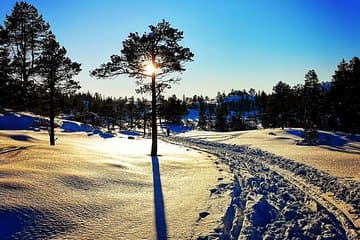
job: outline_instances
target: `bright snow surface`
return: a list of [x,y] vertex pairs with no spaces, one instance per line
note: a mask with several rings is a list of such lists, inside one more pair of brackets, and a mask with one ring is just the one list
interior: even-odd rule
[[[0,239],[41,239],[45,238],[60,239],[155,239],[165,233],[170,239],[186,239],[207,233],[218,226],[229,202],[229,196],[211,198],[209,190],[221,182],[230,181],[227,171],[219,171],[215,166],[213,157],[193,150],[159,141],[159,157],[153,159],[148,155],[152,140],[139,138],[129,139],[124,136],[104,139],[97,135],[89,136],[85,133],[64,133],[58,128],[56,146],[51,148],[48,144],[48,133],[44,131],[37,132],[29,131],[0,131]],[[201,219],[198,214],[205,211],[211,214]]]

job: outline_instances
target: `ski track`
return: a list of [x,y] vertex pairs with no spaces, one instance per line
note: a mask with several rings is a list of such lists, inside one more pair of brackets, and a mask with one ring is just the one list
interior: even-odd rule
[[[337,178],[315,168],[257,149],[235,145],[207,141],[200,139],[173,136],[162,140],[210,153],[218,156],[221,161],[227,164],[234,175],[234,183],[230,187],[232,191],[232,199],[222,220],[223,224],[207,235],[198,239],[262,239],[266,240],[277,239],[314,239],[318,240],[333,239],[344,239],[355,240],[360,239],[360,183],[356,181]],[[223,191],[219,185],[217,189],[212,189],[210,193]]]

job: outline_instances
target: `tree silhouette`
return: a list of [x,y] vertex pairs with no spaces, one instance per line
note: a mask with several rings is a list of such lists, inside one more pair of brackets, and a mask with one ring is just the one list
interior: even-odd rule
[[305,141],[312,144],[316,144],[318,141],[318,132],[317,130],[319,126],[320,116],[319,112],[320,92],[320,85],[319,80],[315,71],[316,70],[309,70],[305,77],[305,81],[303,93],[304,105],[304,117],[305,121],[304,138]]
[[7,46],[8,44],[7,33],[5,29],[0,25],[0,106],[5,106],[5,104],[9,105],[9,101],[11,98],[11,94],[14,90],[11,85],[12,84],[11,79],[10,55],[9,50]]
[[280,120],[282,130],[283,130],[288,119],[290,109],[290,105],[289,101],[291,96],[291,87],[287,84],[281,81],[279,81],[273,88],[273,92],[274,92],[273,96],[275,101],[274,107],[279,116],[277,116]]
[[332,78],[332,87],[329,94],[331,101],[330,103],[333,108],[334,113],[340,121],[341,125],[341,130],[354,133],[360,131],[360,93],[360,59],[357,57],[353,57],[348,64],[345,60],[342,60],[338,66],[338,68]]
[[[182,47],[179,43],[183,38],[183,32],[171,27],[167,21],[163,20],[155,26],[149,25],[150,32],[140,36],[137,32],[129,34],[128,38],[123,43],[123,48],[120,55],[112,55],[110,62],[103,64],[98,68],[92,71],[90,75],[100,78],[106,78],[124,74],[137,79],[138,88],[136,92],[141,93],[151,92],[152,100],[152,143],[151,156],[157,155],[157,129],[156,98],[165,88],[170,88],[172,84],[180,80],[177,78],[164,79],[172,73],[185,71],[183,63],[188,61],[192,61],[193,55],[189,48]],[[147,77],[151,77],[151,83],[144,82]]]
[[43,42],[49,31],[49,25],[44,20],[35,7],[25,2],[17,2],[14,7],[11,14],[6,17],[5,25],[7,33],[9,47],[11,54],[11,64],[13,71],[13,78],[16,82],[17,87],[19,91],[13,93],[20,95],[15,97],[22,100],[19,105],[24,105],[22,106],[29,109],[29,104],[31,93],[33,93],[35,89],[35,82],[38,75],[37,68],[38,59],[41,55]]
[[66,55],[66,50],[64,47],[60,47],[59,43],[55,40],[55,36],[50,33],[46,38],[44,42],[42,55],[40,56],[39,63],[38,68],[39,66],[40,76],[44,77],[40,87],[47,93],[49,101],[50,108],[49,112],[50,124],[50,145],[55,145],[54,123],[55,111],[55,97],[62,94],[71,94],[76,90],[80,88],[77,82],[72,79],[73,76],[78,74],[81,71],[79,63],[73,62]]

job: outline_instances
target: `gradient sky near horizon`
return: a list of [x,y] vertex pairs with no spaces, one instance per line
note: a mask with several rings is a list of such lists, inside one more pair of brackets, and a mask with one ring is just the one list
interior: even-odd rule
[[[149,1],[137,0],[32,0],[28,2],[36,7],[51,27],[61,45],[65,46],[71,59],[82,63],[82,73],[77,77],[82,87],[81,91],[98,92],[106,96],[139,96],[134,92],[135,80],[124,76],[111,79],[98,80],[89,76],[89,71],[108,61],[111,55],[120,53],[122,41],[132,32],[142,33],[148,30],[148,25],[155,25],[164,18],[174,27],[184,31],[184,38],[182,45],[191,49],[195,55],[194,61],[186,65],[187,71],[180,75],[182,81],[166,93],[180,96],[205,95],[212,97],[219,91],[228,93],[231,89],[252,89],[270,91],[279,80],[292,85],[303,83],[305,73],[311,69],[315,69],[321,81],[329,81],[341,59],[349,60],[354,56],[360,56],[360,0],[289,0],[285,1],[263,0],[248,1],[242,0],[202,0],[192,1],[188,0],[176,1],[155,0]],[[0,0],[0,24],[3,25],[6,15],[10,15],[16,0]]]

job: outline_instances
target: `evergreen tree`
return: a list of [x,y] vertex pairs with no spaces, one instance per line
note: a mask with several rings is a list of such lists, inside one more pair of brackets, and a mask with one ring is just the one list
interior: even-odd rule
[[[192,61],[193,53],[187,48],[182,47],[179,43],[183,38],[183,32],[171,27],[169,23],[164,20],[155,26],[149,25],[151,33],[144,33],[141,37],[137,32],[131,33],[123,43],[123,48],[120,55],[113,55],[109,63],[101,65],[100,68],[93,70],[91,75],[100,78],[104,78],[124,74],[136,78],[139,86],[138,92],[142,93],[151,92],[152,100],[152,143],[151,156],[157,155],[157,123],[156,125],[157,116],[156,105],[157,97],[165,88],[170,88],[172,84],[178,81],[178,79],[163,79],[169,74],[175,72],[180,72],[185,71],[183,63],[188,61]],[[151,84],[146,83],[145,79],[151,76]],[[157,76],[158,81],[155,81]]]
[[354,57],[348,64],[344,59],[338,66],[338,68],[333,76],[332,81],[332,87],[329,94],[334,117],[340,120],[339,123],[342,125],[338,126],[341,130],[349,132],[359,132],[360,130],[359,121],[360,123],[360,93],[360,61],[358,57]]
[[182,118],[187,114],[187,107],[185,102],[183,102],[174,95],[167,99],[163,99],[160,104],[159,109],[159,115],[160,115],[169,123],[180,123]]
[[137,101],[137,107],[138,115],[142,118],[143,136],[144,137],[146,137],[146,131],[148,123],[149,113],[149,106],[150,108],[148,101],[144,98],[138,98]]
[[105,118],[108,131],[110,131],[110,127],[111,123],[114,127],[114,119],[115,115],[114,106],[114,102],[112,98],[109,97],[104,100],[106,101],[103,101],[102,106],[101,116],[102,116]]
[[49,31],[49,25],[44,21],[42,16],[40,15],[35,7],[25,2],[17,2],[14,7],[11,14],[6,17],[5,24],[8,35],[10,52],[11,52],[11,64],[14,76],[12,80],[16,80],[15,85],[17,85],[19,91],[13,93],[15,99],[22,99],[18,104],[25,108],[29,108],[30,104],[30,96],[34,96],[35,86],[35,80],[39,72],[38,72],[37,68],[39,58],[42,53],[44,40]]
[[8,46],[8,42],[7,33],[4,28],[0,25],[0,106],[10,106],[11,97],[11,93],[15,90],[12,86],[11,83],[11,72],[10,59]]
[[280,81],[273,87],[274,107],[277,114],[278,118],[280,121],[281,128],[284,129],[286,122],[287,122],[290,111],[291,106],[290,105],[291,91],[291,87],[287,84]]
[[216,109],[216,120],[215,127],[217,131],[227,131],[228,129],[227,118],[228,112],[228,108],[226,104],[224,103],[222,103],[218,105]]
[[303,99],[304,91],[304,85],[300,84],[298,84],[294,86],[293,85],[292,90],[293,104],[290,106],[292,106],[293,120],[293,126],[296,127],[303,127],[305,122],[304,117],[305,108]]
[[207,125],[206,112],[206,105],[204,99],[201,97],[199,100],[199,119],[198,126],[199,128],[204,130],[204,128],[205,130]]
[[126,110],[129,118],[129,128],[132,129],[135,127],[134,122],[136,112],[135,105],[135,101],[133,96],[128,99],[128,102],[126,106]]
[[318,134],[317,130],[319,125],[320,117],[319,111],[320,95],[320,84],[315,70],[310,70],[305,76],[305,81],[303,93],[304,108],[305,130],[305,141],[312,144],[316,144],[318,140]]
[[59,43],[55,40],[55,36],[51,33],[49,33],[44,42],[42,55],[40,56],[39,63],[39,72],[43,80],[41,83],[41,87],[43,88],[46,93],[47,97],[49,101],[50,134],[50,145],[55,145],[54,121],[56,108],[55,103],[56,97],[62,94],[70,94],[80,88],[79,84],[71,78],[76,75],[81,71],[80,64],[71,61],[70,58],[66,57],[66,50],[64,47],[60,47]]
[[316,73],[314,70],[310,70],[305,76],[305,81],[303,93],[304,104],[305,110],[304,114],[305,120],[305,125],[310,127],[311,126],[317,125],[318,127],[319,121],[319,111],[320,89],[320,84]]

